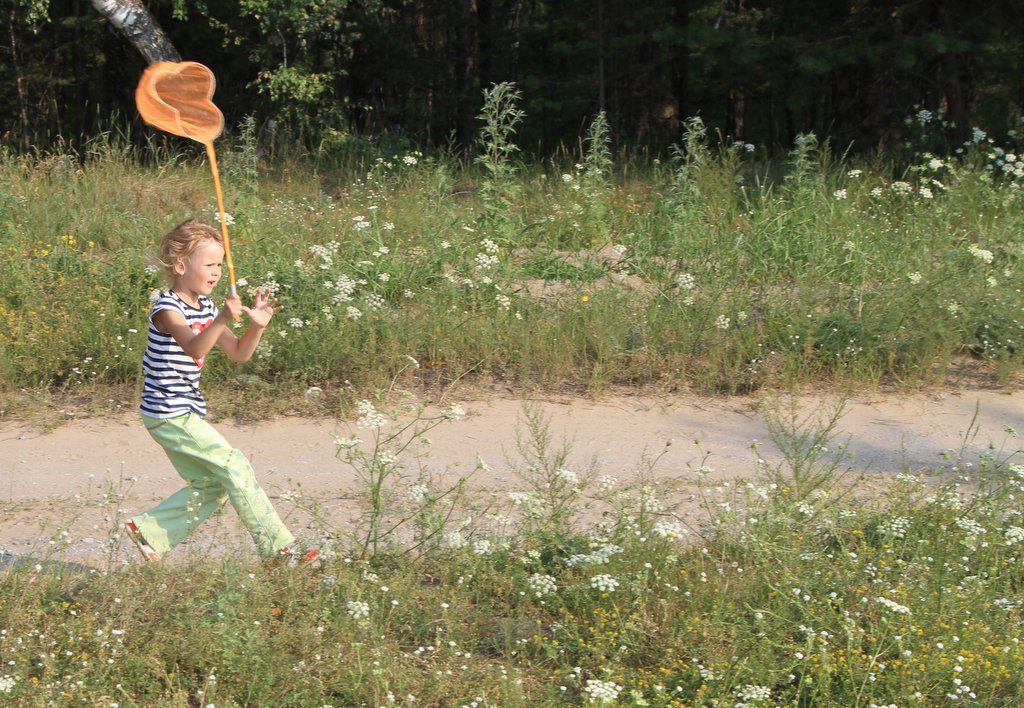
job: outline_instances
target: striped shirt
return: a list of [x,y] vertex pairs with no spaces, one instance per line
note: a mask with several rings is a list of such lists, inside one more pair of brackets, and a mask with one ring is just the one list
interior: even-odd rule
[[184,352],[171,335],[157,329],[152,318],[162,310],[179,311],[195,335],[211,324],[217,316],[218,310],[211,299],[200,295],[198,308],[191,306],[169,289],[157,299],[150,312],[147,345],[143,360],[144,383],[140,411],[145,415],[157,418],[172,418],[192,412],[204,417],[207,411],[206,404],[199,387],[200,377],[205,358],[195,359]]

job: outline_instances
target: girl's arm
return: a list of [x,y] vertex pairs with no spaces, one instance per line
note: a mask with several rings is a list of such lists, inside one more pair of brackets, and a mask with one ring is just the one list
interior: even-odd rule
[[194,333],[181,313],[175,310],[162,310],[153,315],[152,320],[157,329],[170,335],[186,354],[197,360],[205,357],[226,331],[230,334],[227,324],[231,316],[226,307],[207,327],[198,333]]

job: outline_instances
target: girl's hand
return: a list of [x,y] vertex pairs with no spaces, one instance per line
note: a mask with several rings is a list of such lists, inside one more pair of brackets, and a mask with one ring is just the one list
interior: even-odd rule
[[242,305],[242,311],[249,317],[251,324],[262,328],[267,326],[274,315],[283,309],[283,305],[277,305],[277,298],[270,298],[269,290],[261,289],[256,292],[255,305],[251,308]]

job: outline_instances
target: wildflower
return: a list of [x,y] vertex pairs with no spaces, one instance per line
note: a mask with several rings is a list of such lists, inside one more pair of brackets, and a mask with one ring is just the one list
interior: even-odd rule
[[695,277],[689,273],[682,273],[677,276],[676,283],[680,290],[689,291],[694,289],[696,285]]
[[615,477],[608,475],[603,475],[596,482],[598,490],[602,492],[608,492],[615,488],[619,481]]
[[552,593],[556,592],[557,588],[556,579],[552,576],[538,573],[534,573],[528,580],[528,584],[532,593],[539,598]]
[[715,321],[715,327],[722,330],[726,330],[729,329],[731,322],[727,316],[723,315],[719,315]]
[[352,306],[348,306],[346,309],[346,319],[356,320],[362,317],[362,312],[358,309]]
[[429,493],[429,487],[422,483],[416,483],[409,487],[408,495],[411,501],[415,503],[421,503],[426,500]]
[[11,693],[16,683],[16,679],[9,675],[0,676],[0,693]]
[[301,329],[304,325],[303,319],[297,317],[293,317],[288,320],[288,325],[293,328],[297,329]]
[[370,401],[364,399],[357,402],[357,410],[359,417],[356,424],[358,428],[379,428],[385,425],[387,421],[386,417],[378,412]]
[[487,270],[498,264],[499,260],[496,256],[485,253],[480,253],[475,256],[474,260],[475,268],[479,270]]
[[602,592],[613,592],[621,583],[613,576],[606,574],[600,574],[591,578],[590,583],[591,587]]
[[665,519],[659,519],[654,525],[652,529],[652,533],[668,540],[674,540],[683,536],[685,532],[677,522]]
[[1006,545],[1011,546],[1020,543],[1024,543],[1024,528],[1017,526],[1011,526],[1005,530],[1006,541]]
[[971,519],[963,518],[958,518],[954,523],[959,528],[966,532],[970,536],[979,536],[985,533],[986,529],[977,522]]
[[304,395],[308,398],[317,397],[323,393],[322,388],[315,386],[309,386]]
[[370,608],[367,603],[359,601],[347,601],[346,606],[349,616],[357,620],[368,618]]
[[758,685],[748,684],[734,689],[734,692],[741,701],[754,702],[767,701],[771,699],[771,688]]
[[982,142],[987,138],[987,134],[982,130],[976,127],[972,128],[972,138],[973,142]]
[[628,248],[626,245],[620,244],[616,244],[612,246],[612,250],[613,254],[617,257],[622,257],[627,252]]
[[570,484],[578,484],[579,479],[576,473],[570,470],[564,468],[560,468],[555,472],[555,476],[561,480]]
[[968,244],[968,250],[972,256],[987,264],[991,264],[994,259],[994,255],[991,251],[977,247],[975,244]]
[[412,155],[407,155],[402,158],[404,165],[411,166],[416,165],[418,161],[416,157]]
[[881,534],[896,539],[904,539],[910,526],[910,520],[905,517],[896,517],[880,525],[878,529]]
[[879,596],[875,598],[877,602],[891,611],[899,614],[910,615],[911,611],[908,607],[904,606],[884,597]]
[[928,123],[932,120],[933,116],[932,111],[926,109],[922,109],[915,116],[918,122],[923,125]]
[[[229,226],[235,225],[235,220],[233,216],[229,213],[224,213],[223,216],[224,222]],[[221,223],[221,214],[219,211],[215,213],[214,218],[218,224]]]
[[908,274],[908,278],[911,283],[915,285],[920,284],[922,280],[922,275],[918,272],[913,272]]
[[466,415],[466,411],[458,404],[453,404],[443,411],[443,417],[449,420],[456,420],[464,418]]
[[936,158],[932,158],[928,163],[928,167],[932,170],[937,171],[945,166],[941,159]]
[[497,244],[489,238],[486,238],[481,241],[481,245],[486,253],[490,254],[494,254],[498,252],[499,248]]
[[350,449],[362,443],[362,439],[353,437],[355,438],[335,438],[335,446],[340,449]]
[[853,169],[848,171],[847,176],[849,178],[855,178],[861,176],[863,170],[857,169]]
[[883,189],[880,187],[874,187],[870,192],[870,196],[874,198],[880,198],[883,194]]
[[492,552],[492,545],[490,540],[485,539],[481,539],[474,542],[473,547],[473,553],[476,555],[486,556]]
[[587,696],[588,703],[592,705],[606,705],[613,704],[617,699],[619,694],[623,689],[623,687],[611,681],[603,681],[595,679],[588,679],[583,691]]
[[912,194],[913,190],[910,184],[904,181],[894,181],[890,187],[893,192],[897,194],[906,195]]
[[926,186],[921,186],[918,191],[920,196],[925,199],[932,199],[933,195],[932,191]]
[[574,179],[572,175],[567,173],[564,173],[561,178],[564,183],[568,184],[572,183]]
[[847,189],[838,189],[833,194],[834,198],[838,200],[845,200],[847,197]]

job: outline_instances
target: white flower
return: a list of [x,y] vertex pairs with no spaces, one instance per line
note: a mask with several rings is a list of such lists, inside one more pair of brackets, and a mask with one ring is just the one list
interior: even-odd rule
[[402,158],[404,164],[409,166],[416,165],[418,161],[416,157],[412,155],[407,155]]
[[370,609],[367,603],[359,601],[347,601],[346,606],[349,616],[357,620],[368,618]]
[[356,320],[362,317],[362,313],[358,308],[349,305],[346,309],[346,319]]
[[552,576],[544,574],[534,573],[528,580],[530,590],[535,596],[539,598],[557,591],[557,587],[556,579]]
[[677,285],[681,290],[688,291],[693,290],[696,285],[695,277],[689,273],[682,273],[677,276],[676,281]]
[[356,424],[358,428],[379,428],[383,426],[387,423],[387,418],[376,410],[371,402],[365,399],[357,402],[357,410],[359,417]]
[[443,417],[449,420],[456,420],[464,418],[466,415],[466,411],[458,404],[453,404],[443,411]]
[[668,540],[674,540],[683,536],[685,532],[683,528],[676,522],[666,519],[659,519],[654,525],[652,529],[652,533]]
[[1006,545],[1014,545],[1020,543],[1024,543],[1024,528],[1017,526],[1011,526],[1005,530],[1006,541]]
[[572,175],[567,173],[564,173],[561,178],[564,183],[568,184],[572,183],[574,179]]
[[760,702],[770,700],[772,695],[770,687],[748,684],[734,689],[735,694],[740,700],[750,702]]
[[893,612],[900,614],[910,615],[912,611],[908,608],[884,597],[876,597],[876,602],[877,602]]
[[588,703],[592,705],[609,705],[614,703],[617,699],[619,694],[623,689],[623,687],[611,681],[603,681],[595,679],[588,679],[583,691],[587,696]]
[[362,441],[360,438],[354,437],[352,438],[335,438],[335,444],[338,449],[350,449],[359,445]]
[[715,327],[722,330],[726,330],[729,329],[731,323],[729,318],[724,315],[719,315],[715,321]]
[[838,200],[845,200],[847,197],[847,189],[838,189],[833,194],[834,198]]
[[602,592],[613,592],[621,583],[613,576],[606,574],[600,574],[602,575],[593,576],[590,580],[591,587]]
[[481,539],[474,542],[472,550],[474,554],[483,556],[488,555],[492,552],[492,545],[490,540],[485,539]]
[[555,476],[561,480],[570,484],[578,484],[579,479],[576,473],[565,468],[560,468],[555,472]]
[[853,169],[848,171],[847,176],[850,178],[855,178],[861,176],[863,170],[857,169]]
[[980,248],[974,244],[969,244],[968,249],[972,256],[987,264],[991,264],[994,259],[994,253],[988,250]]
[[922,280],[922,275],[918,272],[909,273],[907,277],[912,284],[919,284]]
[[[224,222],[229,226],[235,225],[235,220],[233,216],[229,213],[223,213]],[[219,211],[215,213],[214,218],[218,224],[221,223],[221,215]]]
[[429,487],[422,483],[417,483],[410,486],[408,493],[410,500],[416,503],[421,503],[428,497],[429,491]]

